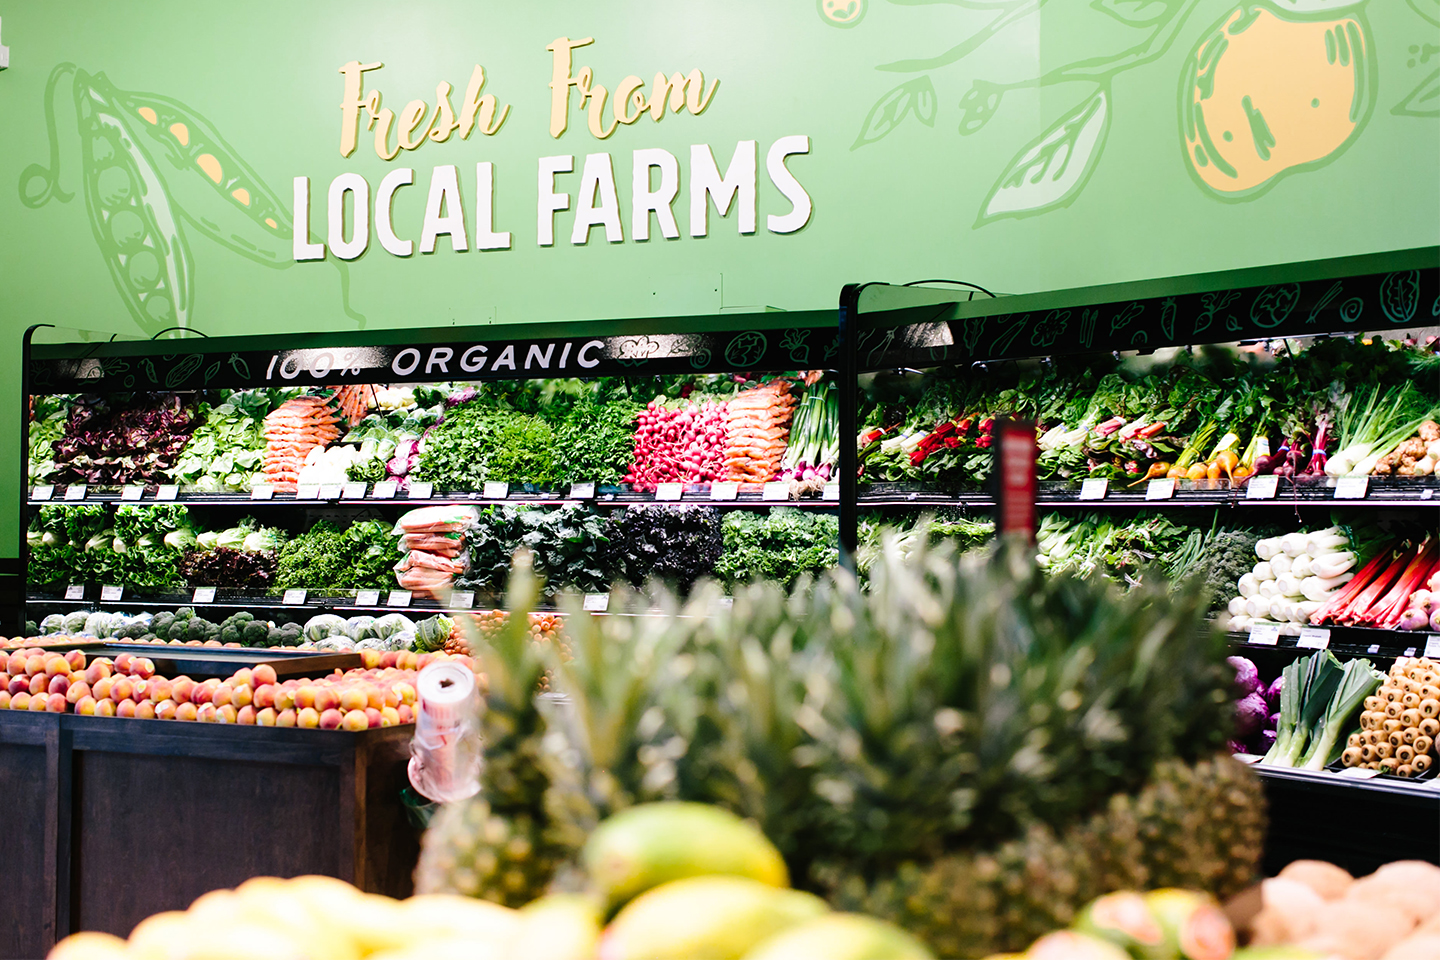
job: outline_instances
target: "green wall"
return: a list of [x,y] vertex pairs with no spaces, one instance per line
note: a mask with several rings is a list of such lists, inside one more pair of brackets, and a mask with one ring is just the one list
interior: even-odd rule
[[[165,235],[188,251],[189,268],[140,274],[141,285],[179,282],[194,294],[185,323],[210,335],[346,328],[373,328],[717,312],[730,307],[826,308],[846,281],[953,277],[1020,292],[1440,243],[1440,0],[907,0],[695,0],[673,3],[320,2],[71,2],[0,0],[0,42],[9,45],[11,68],[0,73],[0,322],[13,349],[0,352],[0,378],[14,385],[20,332],[34,321],[131,336],[152,332],[128,275],[107,232],[119,194],[179,226]],[[237,252],[258,227],[190,162],[206,137],[223,140],[224,179],[243,169],[252,217],[267,188],[289,216],[294,176],[311,177],[313,230],[324,233],[325,190],[339,173],[360,172],[373,192],[390,168],[413,166],[416,184],[396,195],[393,220],[400,236],[418,241],[432,169],[455,163],[473,227],[476,162],[494,163],[496,229],[513,233],[511,250],[456,253],[442,237],[435,253],[396,258],[375,243],[348,267],[350,314],[343,305],[338,261],[264,264]],[[384,61],[364,78],[394,112],[415,97],[434,107],[436,83],[449,81],[456,110],[475,64],[486,68],[485,90],[511,109],[498,133],[429,143],[386,163],[364,132],[352,157],[340,156],[342,64]],[[602,141],[593,138],[572,93],[569,130],[556,141],[549,133],[552,40],[594,36],[574,57],[611,91],[624,76],[698,70],[721,83],[704,113],[644,117]],[[759,141],[758,231],[740,236],[734,211],[698,240],[687,233],[690,145],[708,144],[723,169],[740,140]],[[629,211],[632,150],[661,147],[680,158],[679,239],[634,242]],[[612,155],[626,241],[608,244],[598,227],[584,247],[568,241],[585,154]],[[104,171],[125,158],[87,156],[75,91],[95,107],[127,118],[156,179]],[[815,205],[807,226],[786,236],[768,232],[765,217],[790,208],[765,171],[768,146],[791,134],[810,137],[810,153],[787,161]],[[536,246],[537,158],[573,154],[576,172],[556,178],[573,208],[556,216],[556,245]],[[188,119],[186,150],[160,150],[165,131],[135,116],[145,103]],[[51,167],[51,127],[59,163],[55,197],[40,205],[38,169]],[[16,400],[0,431],[4,462],[17,455]],[[0,552],[15,550],[14,508],[0,510]],[[53,123],[46,123],[46,80],[65,62],[52,99]],[[0,481],[0,504],[14,502],[13,469]]]

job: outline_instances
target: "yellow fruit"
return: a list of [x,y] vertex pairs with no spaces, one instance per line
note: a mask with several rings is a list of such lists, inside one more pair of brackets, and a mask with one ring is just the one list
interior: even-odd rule
[[1111,943],[1072,931],[1058,931],[1042,937],[1033,944],[1023,956],[1027,960],[1129,960],[1129,955],[1123,950]]
[[1178,957],[1182,960],[1229,960],[1236,947],[1235,933],[1226,915],[1208,895],[1188,890],[1168,888],[1148,892],[1146,902],[1164,930],[1166,947],[1156,955]]
[[188,914],[177,911],[168,911],[153,915],[140,922],[132,931],[127,943],[128,955],[137,960],[164,960],[172,951],[172,945],[183,943],[198,932],[192,928]]
[[507,960],[511,956],[507,942],[473,938],[417,939],[408,946],[404,948],[373,954],[366,960]]
[[1281,175],[1330,161],[1359,134],[1373,106],[1375,84],[1374,55],[1365,22],[1356,14],[1330,19],[1310,19],[1278,13],[1265,3],[1247,2],[1233,10],[1201,41],[1186,64],[1181,91],[1182,128],[1190,171],[1208,188],[1225,198],[1240,199],[1270,187]]
[[743,876],[771,886],[788,887],[788,872],[778,851],[755,826],[718,807],[695,803],[666,802],[637,805],[608,819],[593,832],[582,852],[582,861],[593,884],[611,910],[653,887],[688,877],[711,875]]
[[508,960],[591,960],[595,955],[601,932],[601,918],[598,904],[590,898],[569,894],[557,894],[544,897],[520,909],[521,927],[510,947]]
[[[398,902],[386,897],[363,893],[353,886],[335,878],[320,876],[303,876],[287,881],[272,880],[275,898],[283,898],[290,906],[281,908],[308,914],[315,929],[335,941],[335,948],[345,948],[348,955],[361,956],[377,951],[401,947],[414,937],[405,929]],[[243,896],[256,881],[251,880],[236,891]]]
[[923,944],[896,926],[871,917],[855,914],[831,914],[799,925],[766,940],[744,956],[744,960],[811,960],[818,957],[827,960],[930,960],[934,956]]
[[60,941],[48,954],[47,960],[121,960],[125,957],[126,941],[109,934],[93,932],[83,932],[71,935]]
[[509,944],[522,926],[519,912],[487,901],[452,894],[431,894],[415,896],[401,902],[401,921],[412,936],[426,936],[437,940],[456,939],[476,939],[491,943]]
[[825,903],[811,894],[778,888],[743,877],[707,876],[673,881],[645,892],[622,909],[602,936],[599,954],[609,960],[739,960],[754,947],[778,933],[827,913]]

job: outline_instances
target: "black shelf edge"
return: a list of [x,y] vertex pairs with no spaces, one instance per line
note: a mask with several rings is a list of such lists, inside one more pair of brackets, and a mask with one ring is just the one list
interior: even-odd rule
[[[1228,481],[1177,481],[1173,497],[1149,500],[1144,490],[1111,489],[1103,499],[1080,499],[1080,485],[1067,482],[1043,481],[1038,484],[1036,503],[1043,507],[1211,508],[1223,506],[1264,508],[1327,507],[1440,507],[1440,480],[1433,478],[1418,480],[1371,477],[1368,495],[1362,499],[1336,499],[1334,485],[1293,486],[1272,499],[1249,499],[1244,487],[1231,487]],[[994,507],[994,497],[987,492],[967,491],[914,483],[876,482],[859,495],[858,506],[864,508],[950,506]]]
[[1334,771],[1314,771],[1252,763],[1250,767],[1261,777],[1319,789],[1342,788],[1382,794],[1397,795],[1432,802],[1440,808],[1440,779],[1410,780],[1394,777],[1375,777],[1367,779],[1344,775]]
[[253,499],[248,495],[228,494],[180,493],[175,500],[160,500],[150,497],[140,500],[124,500],[118,492],[89,494],[82,500],[67,500],[59,496],[46,500],[28,499],[27,504],[31,509],[48,505],[123,504],[150,506],[171,503],[202,507],[297,507],[370,509],[386,507],[408,509],[429,506],[471,505],[484,507],[505,505],[520,506],[544,506],[589,505],[600,509],[655,503],[674,503],[706,505],[724,509],[762,509],[777,506],[788,506],[817,509],[839,509],[839,500],[810,497],[801,499],[767,500],[760,490],[740,490],[734,499],[712,499],[709,484],[688,485],[680,499],[658,499],[654,493],[623,489],[603,490],[592,498],[573,498],[551,493],[515,493],[503,499],[484,497],[481,493],[448,492],[421,499],[404,497],[351,499],[343,498],[298,498],[295,494],[277,493],[267,499]]
[[[1404,656],[1424,656],[1429,637],[1440,636],[1440,631],[1407,631],[1362,627],[1326,626],[1318,629],[1329,630],[1328,649],[1340,657],[1373,657],[1392,659]],[[1249,633],[1232,633],[1227,634],[1230,645],[1236,649],[1255,652],[1278,651],[1302,655],[1315,652],[1317,648],[1300,646],[1298,636],[1279,636],[1276,643],[1252,643]]]

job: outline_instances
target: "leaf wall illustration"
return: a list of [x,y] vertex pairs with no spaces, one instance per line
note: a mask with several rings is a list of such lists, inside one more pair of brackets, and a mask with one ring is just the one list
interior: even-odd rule
[[1129,25],[1138,26],[1150,25],[1169,15],[1178,4],[1178,0],[1093,0],[1091,6]]
[[1440,117],[1440,68],[1427,77],[1398,104],[1391,110],[1392,114],[1399,116],[1430,117]]
[[883,138],[897,128],[907,115],[913,114],[926,126],[933,126],[936,113],[936,95],[929,76],[920,76],[900,85],[887,92],[874,104],[864,120],[859,136],[850,149],[854,150]]
[[977,227],[1001,218],[1029,216],[1067,205],[1076,198],[1092,174],[1103,149],[1109,127],[1109,94],[1102,88],[1024,148],[1009,165],[991,190],[982,207]]

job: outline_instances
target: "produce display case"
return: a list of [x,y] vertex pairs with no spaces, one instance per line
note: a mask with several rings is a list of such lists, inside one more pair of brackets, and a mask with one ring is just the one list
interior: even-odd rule
[[[841,502],[857,508],[841,514],[841,543],[852,562],[861,543],[863,517],[894,523],[924,512],[961,519],[985,517],[996,505],[991,487],[943,479],[865,475],[860,454],[871,440],[864,419],[882,403],[876,383],[921,383],[923,375],[948,372],[971,382],[997,378],[1006,368],[1040,370],[1093,358],[1103,370],[1169,348],[1191,351],[1219,343],[1276,353],[1329,338],[1403,338],[1440,324],[1440,248],[1420,249],[1021,296],[997,296],[977,285],[936,281],[907,286],[878,283],[847,286],[840,297],[841,432],[859,441],[841,445]],[[1305,483],[1277,477],[1275,489],[1227,480],[1137,477],[1085,485],[1083,467],[1077,477],[1037,483],[1037,506],[1060,524],[1077,524],[1084,515],[1115,526],[1149,517],[1203,531],[1226,526],[1321,530],[1338,509],[1355,522],[1433,534],[1440,524],[1440,479],[1427,476],[1370,476],[1360,485],[1322,476]],[[1411,857],[1440,863],[1440,835],[1432,828],[1440,814],[1440,792],[1434,779],[1357,778],[1375,771],[1301,770],[1257,764],[1270,801],[1272,825],[1265,866],[1272,873],[1291,859],[1310,857],[1333,860],[1361,873],[1388,860]],[[1399,658],[1440,655],[1440,632],[1329,624],[1313,631],[1235,630],[1228,635],[1235,653],[1255,660],[1264,679],[1275,678],[1285,664],[1327,648],[1343,661],[1364,657],[1384,671]],[[1319,823],[1393,823],[1351,841]],[[1431,371],[1417,387],[1440,396],[1440,379]]]

